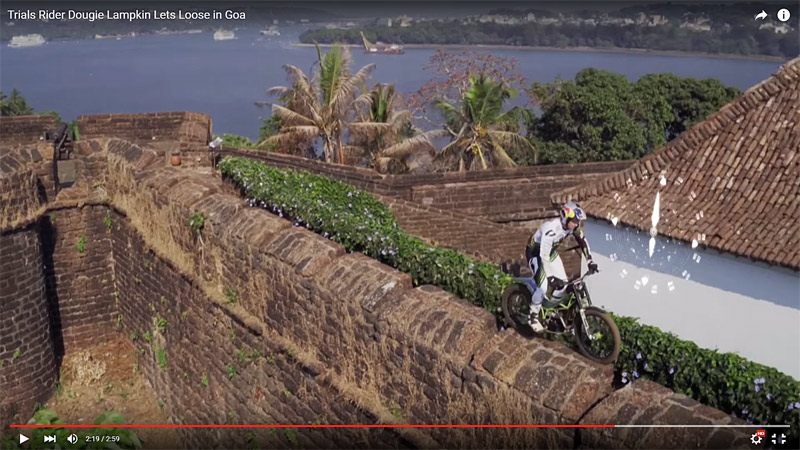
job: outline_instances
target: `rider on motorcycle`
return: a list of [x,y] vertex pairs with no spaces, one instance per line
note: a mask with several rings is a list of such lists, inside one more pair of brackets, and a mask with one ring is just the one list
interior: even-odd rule
[[556,249],[559,244],[570,235],[574,236],[588,262],[588,267],[591,272],[597,272],[597,266],[592,259],[586,239],[581,226],[586,217],[581,207],[573,202],[568,202],[561,208],[560,217],[546,221],[540,227],[530,238],[526,247],[526,257],[538,288],[532,297],[529,324],[535,332],[540,332],[545,328],[537,318],[546,294],[550,301],[556,302],[560,301],[566,287],[567,277],[562,261]]

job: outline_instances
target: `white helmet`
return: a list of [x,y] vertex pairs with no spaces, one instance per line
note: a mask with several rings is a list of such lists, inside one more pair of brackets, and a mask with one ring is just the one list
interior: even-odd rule
[[582,208],[574,202],[571,201],[562,206],[560,213],[562,227],[566,229],[569,221],[574,220],[578,221],[579,223],[585,220],[586,216]]

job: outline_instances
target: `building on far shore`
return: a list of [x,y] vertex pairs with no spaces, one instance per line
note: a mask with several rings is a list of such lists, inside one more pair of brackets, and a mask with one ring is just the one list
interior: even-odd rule
[[684,22],[680,25],[680,28],[686,28],[695,31],[707,32],[711,31],[711,26],[710,19],[703,17],[694,19],[688,20]]
[[792,30],[791,26],[785,23],[776,25],[772,23],[766,23],[759,26],[759,29],[765,29],[770,30],[777,34],[786,34]]
[[[736,353],[800,379],[800,233],[797,228],[800,211],[800,57],[786,63],[775,75],[755,86],[703,122],[624,171],[552,195],[553,202],[578,201],[591,217],[586,231],[601,272],[588,280],[595,303],[621,315],[639,317],[642,323],[653,325],[706,348]],[[655,228],[653,211],[659,206]],[[651,251],[650,236],[656,237]]]

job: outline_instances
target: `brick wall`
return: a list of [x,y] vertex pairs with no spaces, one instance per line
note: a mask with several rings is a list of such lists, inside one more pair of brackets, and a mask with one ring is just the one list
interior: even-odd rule
[[47,141],[28,144],[20,144],[16,146],[0,147],[0,177],[16,175],[21,177],[20,168],[25,167],[29,168],[36,177],[37,188],[29,192],[39,195],[42,201],[50,201],[55,198],[58,181],[58,176],[53,158],[53,145]]
[[177,141],[206,144],[211,140],[211,117],[205,114],[186,112],[171,112],[165,113],[89,115],[78,116],[78,127],[81,139],[110,138],[119,138],[141,143],[148,142],[171,141]]
[[506,180],[496,180],[416,186],[411,188],[411,200],[422,205],[434,205],[438,208],[454,210],[462,213],[500,222],[516,220],[530,220],[553,216],[553,207],[550,201],[550,195],[562,189],[574,186],[603,175],[595,171],[583,174],[577,173],[561,176],[544,176],[532,178],[514,178]]
[[14,143],[28,143],[40,141],[46,133],[50,133],[51,137],[57,130],[60,125],[53,116],[45,115],[40,116],[16,116],[10,117],[6,116],[0,117],[0,137],[4,145],[8,145]]
[[410,201],[387,197],[380,198],[392,211],[400,227],[404,232],[419,237],[430,244],[461,251],[480,260],[500,264],[507,262],[513,263],[523,261],[525,247],[530,231],[520,227],[513,227],[499,224],[477,217],[424,205]]
[[34,223],[22,229],[0,234],[0,328],[0,414],[0,436],[10,423],[25,423],[37,402],[45,402],[52,392],[57,373],[56,364],[50,330],[48,304],[46,296],[42,271],[42,253],[40,247],[38,225]]
[[109,209],[103,206],[84,206],[76,208],[54,209],[44,218],[46,232],[42,236],[45,259],[44,269],[48,293],[55,306],[51,317],[57,347],[62,353],[104,340],[116,330],[116,308],[110,233],[104,221]]
[[[43,196],[38,187],[38,180],[33,171],[18,164],[17,158],[6,157],[0,158],[0,162],[7,163],[0,166],[0,230],[6,230],[31,220],[31,214],[37,214],[43,203]],[[7,164],[11,162],[15,164]]]
[[305,170],[334,178],[375,194],[408,200],[425,205],[434,205],[438,208],[452,210],[501,222],[513,220],[524,220],[539,219],[551,215],[550,195],[554,192],[630,167],[630,161],[539,166],[500,170],[442,173],[414,175],[382,175],[368,169],[326,163],[290,155],[224,148],[217,154],[223,157],[227,155],[243,156],[260,160],[275,167]]

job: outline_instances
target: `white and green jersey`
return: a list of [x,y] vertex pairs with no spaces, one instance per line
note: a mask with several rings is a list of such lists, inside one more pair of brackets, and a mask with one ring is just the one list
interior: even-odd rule
[[591,259],[588,244],[585,240],[582,228],[577,228],[573,231],[563,228],[560,218],[555,218],[544,222],[532,236],[528,245],[532,248],[538,248],[538,255],[543,267],[546,276],[550,276],[557,272],[560,276],[564,269],[554,271],[550,265],[558,256],[557,248],[563,240],[572,235],[574,235],[579,244],[583,247],[584,255],[587,259]]

